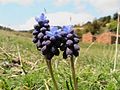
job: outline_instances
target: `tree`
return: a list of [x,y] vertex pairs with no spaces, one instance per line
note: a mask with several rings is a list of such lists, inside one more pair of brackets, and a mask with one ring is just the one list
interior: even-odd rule
[[110,29],[111,32],[116,32],[117,26],[117,21],[112,21],[109,26],[108,29]]
[[84,26],[84,31],[85,33],[93,31],[93,27],[91,22],[87,22]]
[[118,13],[115,13],[113,16],[113,20],[117,20],[118,17]]
[[110,16],[100,17],[102,18],[98,19],[99,23],[101,26],[102,27],[106,27],[106,24],[110,22],[111,20],[111,16],[109,15]]
[[106,21],[105,19],[106,23],[109,23],[111,19],[111,18],[110,14],[109,16],[106,16]]
[[99,34],[100,32],[101,25],[100,24],[97,20],[94,20],[92,24],[93,28],[93,31],[91,33],[95,34]]

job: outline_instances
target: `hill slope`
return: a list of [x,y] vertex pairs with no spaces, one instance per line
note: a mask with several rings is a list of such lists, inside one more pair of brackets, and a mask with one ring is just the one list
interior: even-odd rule
[[[39,90],[44,90],[47,88],[51,89],[49,90],[54,90],[53,88],[53,84],[48,72],[44,58],[41,54],[41,53],[37,51],[35,46],[32,42],[31,39],[32,41],[31,35],[28,33],[11,32],[2,30],[0,30],[0,89],[3,90]],[[106,45],[102,45],[94,44],[90,47],[89,48],[89,44],[84,44],[80,43],[81,50],[80,52],[80,56],[76,59],[75,64],[76,68],[76,72],[78,79],[78,84],[79,90],[100,90],[101,88],[104,90],[111,90],[120,89],[120,76],[119,78],[120,73],[119,71],[120,67],[120,63],[117,63],[117,69],[115,73],[111,73],[110,71],[111,71],[113,67],[114,53],[114,45],[109,45],[111,46]],[[58,56],[60,57],[54,57],[52,61],[52,66],[53,64],[55,77],[57,80],[58,85],[59,83],[59,89],[62,90],[67,90],[66,82],[68,82],[68,83],[70,90],[72,90],[72,87],[70,83],[71,81],[71,74],[70,69],[69,60],[64,60],[62,59],[62,55]]]

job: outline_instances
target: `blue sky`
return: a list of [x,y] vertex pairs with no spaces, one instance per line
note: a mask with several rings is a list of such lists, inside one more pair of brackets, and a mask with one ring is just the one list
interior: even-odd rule
[[[32,29],[34,24],[36,23],[34,19],[34,17],[39,15],[42,12],[44,12],[44,7],[47,11],[47,16],[50,21],[50,24],[53,25],[60,25],[77,24],[81,24],[87,21],[88,21],[92,20],[101,16],[112,14],[116,12],[120,9],[120,0],[0,0],[0,25],[8,26],[15,29],[20,30],[24,30]],[[70,23],[70,17],[72,17],[72,21]]]

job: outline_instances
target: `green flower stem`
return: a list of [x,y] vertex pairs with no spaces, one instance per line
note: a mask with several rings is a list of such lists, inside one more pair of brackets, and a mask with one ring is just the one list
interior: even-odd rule
[[71,63],[71,67],[72,75],[74,86],[74,90],[77,90],[77,83],[75,74],[75,70],[73,57],[72,55],[70,58]]
[[56,82],[54,76],[51,64],[51,60],[46,60],[47,66],[49,70],[49,72],[53,81],[55,89],[56,90],[58,90],[58,87]]

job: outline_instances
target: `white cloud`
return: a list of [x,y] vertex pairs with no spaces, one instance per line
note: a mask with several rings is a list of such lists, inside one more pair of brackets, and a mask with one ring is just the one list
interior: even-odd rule
[[[56,13],[52,13],[47,15],[50,21],[50,24],[53,25],[62,25],[60,26],[64,25],[75,24],[80,24],[86,21],[88,21],[88,17],[90,21],[91,20],[94,18],[89,14],[84,12],[82,13],[78,13],[64,12],[58,12]],[[70,20],[70,16],[71,18],[71,23]]]
[[27,5],[32,4],[34,0],[0,0],[0,3],[4,4],[9,3],[16,3],[22,5]]
[[81,11],[85,11],[83,10],[89,8],[89,5],[88,7],[86,6],[90,4],[94,9],[95,7],[95,11],[96,10],[99,15],[100,13],[100,17],[102,15],[111,14],[116,12],[120,10],[120,0],[54,0],[55,5],[57,6],[61,6],[69,3],[70,2],[76,6],[75,9],[76,7],[76,12],[77,10],[81,12]]
[[54,5],[59,6],[64,5],[71,1],[72,0],[54,0]]
[[36,22],[33,16],[32,18],[31,18],[27,21],[21,25],[9,26],[12,28],[16,30],[28,30],[33,29],[34,24],[36,24]]
[[113,12],[111,13],[113,13],[119,10],[120,9],[119,5],[120,7],[120,0],[97,0],[99,1],[93,0],[85,0],[88,1],[90,4],[91,2],[91,6],[92,4],[99,12],[105,14]]
[[[50,23],[49,24],[53,26],[60,25],[58,26],[68,25],[73,24],[71,25],[77,24],[81,24],[86,21],[88,21],[88,19],[91,20],[94,18],[95,17],[93,17],[89,14],[84,12],[82,13],[77,13],[63,12],[58,12],[56,13],[49,13],[48,12],[47,17],[50,21]],[[12,26],[10,27],[16,30],[28,30],[33,29],[33,26],[37,23],[34,18],[33,16],[32,18],[31,18],[23,24],[21,25]],[[70,23],[70,16],[72,18]]]
[[[106,15],[107,13],[107,15],[112,14],[120,10],[120,0],[96,0],[98,1],[94,0],[74,0],[74,1],[76,5],[78,10],[81,10],[81,8],[85,8],[86,6],[85,5],[89,4],[93,7],[94,7],[96,11],[97,11],[100,16]],[[89,6],[88,7],[89,9]]]

